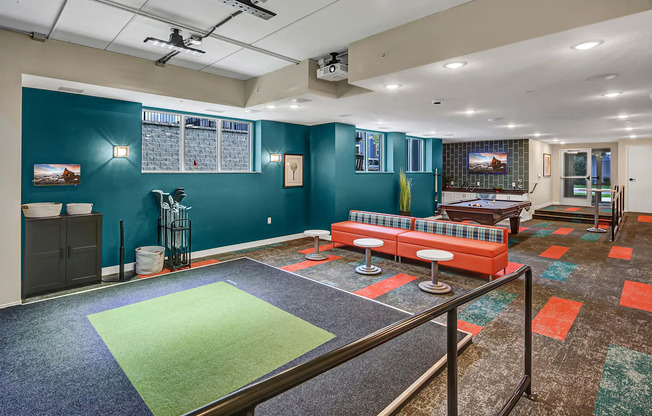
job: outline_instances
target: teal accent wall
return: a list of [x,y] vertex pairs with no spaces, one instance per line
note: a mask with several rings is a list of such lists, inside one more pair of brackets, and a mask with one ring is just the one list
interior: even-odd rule
[[[406,162],[405,143],[406,135],[402,133],[384,133],[386,137],[385,147],[387,168],[392,171],[377,173],[360,173],[355,171],[355,126],[338,123],[311,126],[311,159],[313,163],[312,180],[310,194],[310,205],[311,209],[310,222],[313,228],[329,228],[331,223],[346,220],[351,209],[391,213],[398,213],[399,209],[398,201],[399,191],[398,181],[400,169],[405,169]],[[431,170],[427,173],[413,173],[407,174],[413,181],[412,216],[425,217],[433,215],[435,205],[434,198],[434,176]],[[431,155],[428,162],[431,169],[438,167],[441,173],[441,139],[425,139]]]
[[[135,247],[157,244],[157,220],[160,210],[150,190],[157,189],[170,192],[177,187],[184,187],[188,196],[182,204],[193,207],[189,214],[193,225],[192,250],[196,251],[302,232],[309,227],[310,142],[310,127],[269,121],[254,122],[254,147],[259,153],[255,158],[255,167],[259,166],[263,173],[217,174],[141,174],[141,104],[58,92],[23,88],[22,156],[22,202],[61,202],[65,204],[71,202],[93,202],[95,211],[104,213],[103,238],[103,267],[118,264],[119,234],[119,220],[124,218],[126,262],[133,262]],[[81,163],[81,184],[76,187],[37,187],[32,184],[34,163]],[[269,153],[293,153],[306,155],[304,169],[304,187],[284,189],[282,163],[269,163]],[[114,145],[130,146],[130,156],[125,159],[114,159],[111,152]],[[272,224],[267,226],[267,217],[272,217]]]

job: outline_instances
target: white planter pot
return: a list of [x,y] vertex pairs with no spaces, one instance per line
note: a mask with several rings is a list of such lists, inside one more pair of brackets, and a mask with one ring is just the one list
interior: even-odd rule
[[48,217],[59,216],[62,208],[62,203],[56,203],[48,202],[46,203],[31,203],[22,205],[22,210],[26,218],[35,218]]

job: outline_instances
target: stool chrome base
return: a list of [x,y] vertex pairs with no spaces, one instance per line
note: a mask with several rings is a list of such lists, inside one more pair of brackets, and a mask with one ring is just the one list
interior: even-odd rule
[[439,282],[436,284],[434,284],[430,281],[424,281],[419,283],[419,288],[423,291],[430,293],[439,294],[445,294],[451,292],[451,287],[445,283]]
[[321,253],[314,253],[315,252],[305,255],[305,258],[309,260],[315,261],[319,261],[326,260],[328,257],[328,255]]
[[362,265],[357,267],[356,267],[355,271],[360,274],[367,275],[373,275],[380,274],[382,269],[376,266],[372,265],[368,267],[366,265]]
[[587,229],[588,232],[601,233],[605,233],[608,231],[605,229],[598,228],[592,227]]

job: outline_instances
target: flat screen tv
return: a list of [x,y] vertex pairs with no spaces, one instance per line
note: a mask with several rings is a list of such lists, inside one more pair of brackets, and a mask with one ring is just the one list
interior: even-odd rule
[[70,185],[75,186],[80,184],[80,164],[34,164],[34,186],[41,186],[64,185]]
[[507,174],[508,158],[508,154],[505,152],[475,152],[473,153],[469,153],[469,173],[479,173],[502,174]]

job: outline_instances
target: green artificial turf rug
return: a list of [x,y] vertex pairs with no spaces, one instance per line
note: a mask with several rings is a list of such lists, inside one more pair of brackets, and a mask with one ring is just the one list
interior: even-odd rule
[[334,335],[224,282],[218,282],[91,315],[88,318],[146,404],[155,416],[183,414],[216,400],[291,361],[333,338]]

